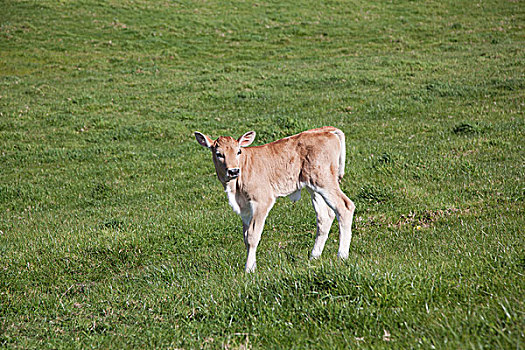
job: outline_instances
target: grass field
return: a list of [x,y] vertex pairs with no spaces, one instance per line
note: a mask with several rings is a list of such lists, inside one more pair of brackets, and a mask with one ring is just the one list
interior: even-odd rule
[[[0,28],[0,346],[8,348],[360,348],[525,349],[525,273],[524,200],[525,10],[523,1],[264,1],[32,1],[1,1]],[[308,260],[315,233],[315,215],[306,192],[297,204],[281,198],[269,215],[258,252],[258,271],[253,275],[244,274],[245,251],[239,219],[230,209],[207,152],[194,140],[193,131],[237,137],[250,130],[257,131],[256,145],[324,124],[342,128],[347,138],[346,174],[341,186],[357,207],[349,260],[343,263],[336,258],[338,228],[335,224],[321,260]]]

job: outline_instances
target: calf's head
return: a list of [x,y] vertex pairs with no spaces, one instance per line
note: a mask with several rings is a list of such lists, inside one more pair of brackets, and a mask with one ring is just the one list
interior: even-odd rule
[[208,136],[199,132],[195,132],[196,139],[200,145],[211,150],[214,163],[217,175],[220,181],[224,183],[236,178],[240,175],[242,170],[240,166],[240,162],[242,155],[242,147],[248,147],[254,140],[256,135],[255,131],[249,131],[236,140],[234,138],[227,136],[222,136],[214,141]]

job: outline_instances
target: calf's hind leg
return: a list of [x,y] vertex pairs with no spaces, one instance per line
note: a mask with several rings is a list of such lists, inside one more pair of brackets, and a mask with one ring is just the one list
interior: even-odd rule
[[326,190],[324,189],[318,189],[317,191],[322,197],[330,208],[334,211],[339,223],[340,232],[339,239],[339,243],[338,256],[342,259],[348,258],[350,244],[352,236],[351,228],[355,209],[355,205],[341,190],[338,185],[331,189]]
[[317,225],[317,232],[315,241],[313,249],[311,253],[311,258],[314,259],[318,258],[322,253],[332,224],[335,217],[335,214],[326,203],[322,196],[320,194],[308,189],[310,193],[313,206],[316,213]]

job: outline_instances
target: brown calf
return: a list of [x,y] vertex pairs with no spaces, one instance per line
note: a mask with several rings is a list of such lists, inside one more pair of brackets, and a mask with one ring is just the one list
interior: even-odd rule
[[342,131],[333,127],[324,127],[307,131],[264,145],[246,148],[255,140],[255,131],[248,132],[236,140],[231,137],[220,136],[216,141],[199,132],[195,132],[195,136],[200,145],[211,150],[217,175],[227,194],[229,202],[233,210],[242,217],[244,241],[247,251],[246,272],[252,272],[256,265],[256,250],[259,243],[266,218],[277,197],[288,196],[294,201],[300,200],[302,188],[306,187],[310,194],[317,217],[317,234],[311,257],[316,258],[321,255],[333,220],[338,217],[340,230],[338,256],[342,259],[347,259],[352,234],[351,227],[355,205],[340,189],[339,182],[344,174],[345,158],[345,137]]

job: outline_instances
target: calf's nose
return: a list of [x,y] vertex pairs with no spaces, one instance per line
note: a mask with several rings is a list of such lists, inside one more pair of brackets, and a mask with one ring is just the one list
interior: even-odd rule
[[233,169],[228,169],[227,171],[227,175],[231,177],[235,177],[239,175],[240,169],[238,168],[231,168]]

